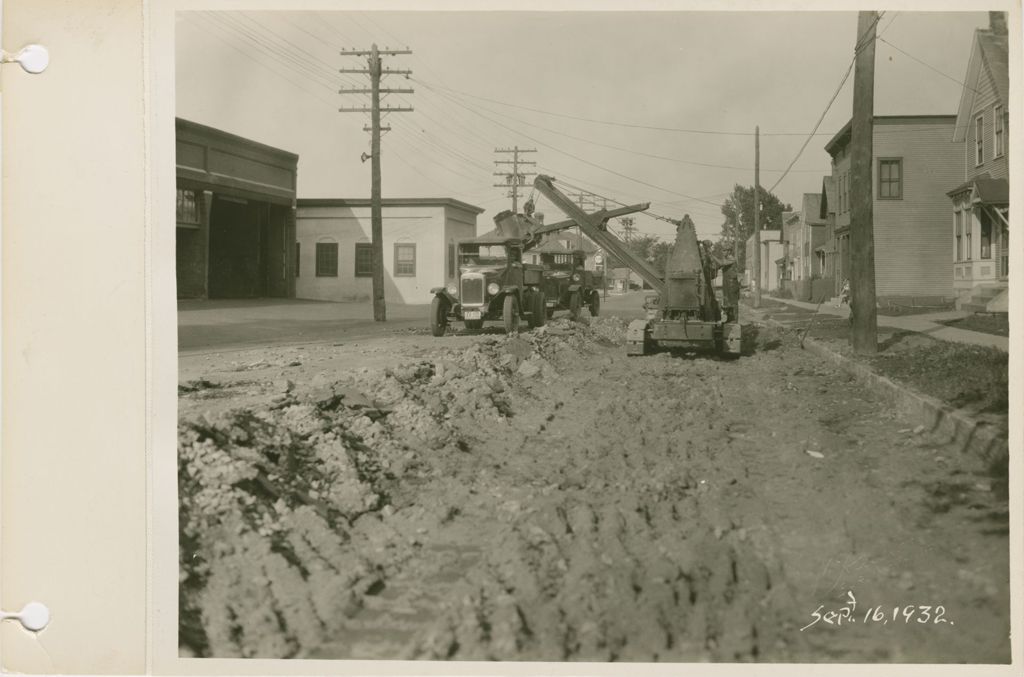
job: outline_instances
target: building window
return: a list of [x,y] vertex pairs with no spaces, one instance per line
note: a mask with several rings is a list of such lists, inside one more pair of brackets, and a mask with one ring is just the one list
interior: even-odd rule
[[954,212],[955,232],[955,261],[963,261],[963,212],[958,209]]
[[992,224],[987,212],[983,210],[979,213],[980,221],[980,259],[992,259],[991,247],[992,233]]
[[976,166],[982,165],[984,157],[983,148],[984,133],[983,131],[984,115],[980,115],[976,118],[975,125],[975,136],[976,158]]
[[1005,126],[1004,115],[1002,106],[995,106],[993,113],[994,139],[994,157],[999,157],[1005,154]]
[[881,199],[902,199],[902,159],[895,158],[893,159],[879,159],[878,164],[878,197]]
[[455,277],[456,273],[456,250],[454,242],[450,242],[448,246],[448,277],[451,278]]
[[295,276],[297,279],[300,275],[300,264],[301,260],[300,251],[300,243],[296,241],[295,246],[295,260],[294,264],[295,268]]
[[337,277],[338,273],[338,244],[334,242],[318,242],[316,245],[316,270],[315,272],[317,277]]
[[371,277],[373,273],[373,255],[371,243],[355,243],[355,256],[354,275],[357,277]]
[[965,212],[965,255],[964,260],[972,260],[972,230],[973,226],[970,212]]
[[197,191],[185,189],[177,189],[176,204],[176,221],[180,223],[195,224],[200,224],[199,203]]
[[394,273],[395,277],[411,277],[416,275],[416,245],[412,243],[399,243],[395,244],[394,253],[395,258]]

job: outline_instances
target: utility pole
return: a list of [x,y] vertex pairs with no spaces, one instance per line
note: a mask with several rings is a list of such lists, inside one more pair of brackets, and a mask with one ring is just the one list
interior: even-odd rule
[[[354,73],[370,75],[371,89],[360,88],[340,89],[340,94],[371,94],[371,107],[340,107],[339,112],[371,113],[371,126],[363,130],[371,132],[371,217],[372,288],[374,319],[379,322],[386,321],[382,219],[381,175],[380,158],[381,113],[411,112],[413,107],[389,106],[382,109],[380,105],[380,94],[412,94],[414,89],[381,89],[380,82],[383,74],[404,74],[407,78],[411,71],[383,69],[381,55],[412,54],[411,50],[379,50],[375,42],[369,50],[342,50],[342,56],[367,56],[367,69],[340,69],[340,73]],[[367,157],[364,153],[361,158],[364,163]],[[389,126],[384,131],[391,131]]]
[[[593,195],[589,193],[580,192],[578,193],[568,193],[567,196],[577,198],[577,201],[581,210],[586,211],[587,206],[595,206],[591,204],[584,205],[585,202],[592,203]],[[577,248],[582,249],[583,245],[583,241],[581,229],[577,225],[576,229],[577,239]]]
[[536,153],[537,149],[521,149],[515,146],[511,148],[496,148],[495,153],[512,153],[513,157],[512,161],[506,160],[494,160],[495,165],[512,165],[512,172],[495,172],[494,176],[506,176],[506,184],[494,184],[494,187],[511,187],[509,194],[512,198],[512,213],[518,213],[518,189],[525,184],[526,176],[535,176],[536,172],[519,172],[520,165],[536,165],[536,162],[520,160],[519,153]]
[[633,217],[623,217],[618,220],[623,229],[623,238],[626,243],[631,243],[633,235],[635,231],[634,224],[635,222]]
[[754,249],[753,268],[754,283],[753,294],[753,308],[760,308],[761,302],[761,257],[760,234],[760,197],[759,174],[759,126],[755,126],[755,174],[753,204],[754,219],[753,244]]
[[851,149],[851,224],[850,228],[851,266],[851,344],[854,351],[860,354],[873,354],[877,352],[877,321],[873,229],[873,186],[872,175],[873,153],[873,96],[874,84],[875,36],[879,15],[873,11],[860,11],[858,15],[857,41],[855,60]]

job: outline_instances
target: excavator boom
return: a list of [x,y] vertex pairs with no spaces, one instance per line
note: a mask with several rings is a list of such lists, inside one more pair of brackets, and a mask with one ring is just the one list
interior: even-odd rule
[[[649,203],[588,214],[554,186],[554,178],[539,174],[534,181],[534,187],[550,201],[570,217],[573,225],[577,225],[591,240],[623,262],[639,275],[659,293],[664,292],[665,286],[662,275],[650,264],[631,250],[620,240],[607,230],[606,223],[608,219],[616,216],[645,210],[649,207]],[[560,222],[545,228],[554,228],[568,222]]]

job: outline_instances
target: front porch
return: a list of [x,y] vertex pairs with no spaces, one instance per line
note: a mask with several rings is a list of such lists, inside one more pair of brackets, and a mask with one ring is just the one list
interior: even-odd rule
[[1006,291],[1008,287],[1009,259],[1008,186],[1005,179],[992,179],[982,176],[968,182],[949,193],[954,205],[954,243],[953,288],[957,298],[956,307],[981,312],[1006,312]]

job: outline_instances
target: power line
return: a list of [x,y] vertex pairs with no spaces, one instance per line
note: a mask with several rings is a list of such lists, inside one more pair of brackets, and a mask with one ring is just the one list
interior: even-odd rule
[[890,42],[879,35],[876,39],[888,45],[894,49],[931,70],[947,79],[975,92],[980,95],[981,92],[956,78],[949,75],[941,71]]
[[[717,206],[715,204],[702,199],[656,185],[621,173],[585,159],[532,137],[512,129],[505,125],[492,119],[473,109],[464,106],[461,102],[456,101],[454,102],[490,122],[511,132],[520,134],[524,137],[530,140],[574,159],[580,162],[634,182],[659,190],[676,195]],[[420,81],[425,87],[430,88],[430,86]]]
[[854,49],[854,56],[835,91],[826,106],[811,132],[803,143],[787,169],[772,186],[767,193],[772,193],[775,189],[786,177],[792,167],[803,153],[810,141],[815,135],[822,122],[847,81],[853,69],[858,54],[865,45],[865,41],[874,42],[868,38],[874,28],[884,15],[884,12],[876,14],[872,24],[864,33],[859,36]]
[[[212,30],[212,25],[208,26],[199,21],[190,13],[182,13],[186,20],[202,30],[217,38],[226,46],[240,53],[250,62],[256,63],[285,80],[292,86],[304,91],[320,101],[333,106],[327,99],[301,85],[293,76],[287,75],[271,67],[265,62],[253,57],[251,52],[227,40],[223,34],[218,34]],[[219,31],[231,32],[228,28],[216,24]],[[322,84],[311,80],[305,79],[313,84]],[[278,64],[281,60],[273,59]]]
[[[577,136],[539,125],[481,106],[480,108],[496,115],[554,134],[593,145],[645,157],[683,164],[703,167],[745,171],[752,169],[751,167],[743,167],[700,162],[665,156],[603,143],[598,141]],[[821,173],[819,169],[794,170],[801,172]],[[762,171],[783,172],[783,169],[766,169]],[[417,83],[429,86],[424,81],[416,79]]]
[[[549,111],[498,100],[469,93],[440,85],[436,86],[452,93],[501,105],[516,108],[546,115],[574,120],[621,127],[671,132],[714,135],[745,136],[752,136],[751,132],[743,132],[716,130],[704,130],[646,125],[597,119]],[[762,136],[804,136],[803,132],[777,132],[768,134],[762,134]]]

